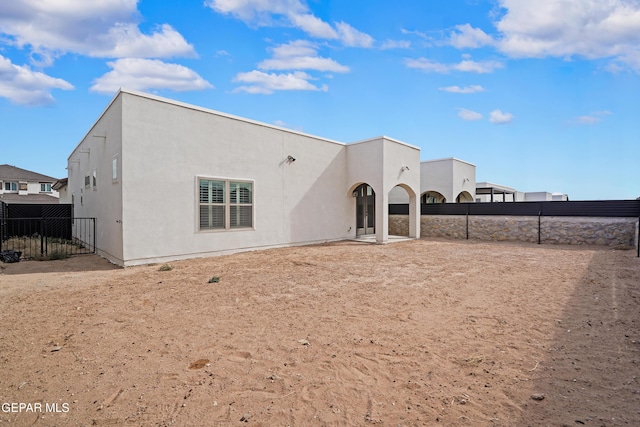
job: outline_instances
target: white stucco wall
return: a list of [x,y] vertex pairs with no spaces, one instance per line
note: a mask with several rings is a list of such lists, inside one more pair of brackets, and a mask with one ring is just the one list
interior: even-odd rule
[[[473,164],[454,158],[445,158],[436,160],[424,161],[420,163],[420,196],[429,191],[435,191],[443,195],[446,199],[447,203],[456,203],[456,197],[462,192],[465,191],[469,193],[471,197],[470,203],[475,201],[476,175],[476,168]],[[401,204],[408,203],[408,199],[405,193],[398,189],[394,189],[390,194],[390,203],[395,204]]]
[[[351,191],[361,184],[365,183],[370,185],[375,192],[376,208],[376,242],[385,243],[388,239],[388,206],[390,198],[390,192],[402,191],[406,198],[408,194],[412,201],[410,205],[410,237],[419,237],[419,208],[418,197],[420,185],[420,150],[416,147],[385,137],[380,137],[358,142],[347,145],[347,159],[348,177]],[[392,190],[399,185],[403,186],[404,190]],[[355,210],[355,199],[352,204]]]
[[59,197],[59,203],[64,204],[69,204],[71,203],[71,199],[70,195],[68,191],[68,187],[64,186],[58,191]]
[[468,192],[471,198],[468,202],[475,202],[476,174],[476,168],[473,164],[457,159],[451,159],[452,167],[452,190],[453,197],[450,201],[451,203],[455,203],[457,198],[462,192]]
[[[68,158],[68,183],[67,187],[69,204],[73,198],[74,208],[74,217],[79,218],[96,218],[96,231],[95,242],[99,254],[118,264],[124,264],[123,250],[122,211],[122,179],[112,181],[112,159],[115,155],[121,161],[122,137],[121,127],[122,111],[122,101],[121,97],[116,97],[85,136]],[[84,183],[85,175],[91,175],[96,172],[96,186],[94,190],[92,183],[86,189]],[[132,162],[140,167],[145,164],[143,159]]]
[[[76,217],[96,217],[96,244],[100,254],[120,265],[133,265],[264,248],[355,238],[356,213],[355,200],[350,193],[358,184],[366,182],[376,190],[377,233],[381,242],[386,241],[389,189],[402,184],[416,200],[419,192],[419,148],[384,137],[348,145],[149,95],[121,90],[69,157],[69,198],[73,195]],[[246,181],[253,182],[253,227],[249,229],[215,230],[199,231],[198,178]],[[414,202],[411,224],[413,237],[419,236],[419,206]],[[85,188],[84,179],[88,173],[92,180],[95,171],[98,185]],[[117,179],[112,179],[112,161],[117,158]]]
[[454,202],[453,185],[453,164],[452,159],[439,159],[437,160],[426,161],[421,163],[421,194],[422,194],[428,191],[435,191],[443,195],[448,203]]
[[[347,192],[346,157],[345,145],[217,113],[124,93],[123,98],[123,204],[124,252],[125,264],[132,264],[229,252],[247,249],[316,242],[348,238],[355,219],[355,209]],[[254,186],[254,229],[198,231],[197,177],[245,180],[252,181]],[[295,158],[294,162],[286,161],[289,154]]]
[[525,201],[551,201],[552,197],[551,193],[545,192],[526,192],[525,195]]

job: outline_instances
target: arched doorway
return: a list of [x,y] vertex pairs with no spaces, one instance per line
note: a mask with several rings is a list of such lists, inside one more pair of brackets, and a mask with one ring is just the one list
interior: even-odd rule
[[466,191],[462,191],[456,198],[456,203],[466,203],[473,202],[473,198],[470,193]]
[[440,193],[436,191],[427,191],[422,195],[421,199],[421,203],[424,204],[429,204],[446,203],[446,198]]
[[367,184],[361,184],[353,191],[356,198],[356,235],[375,234],[375,193],[372,188],[372,187]]

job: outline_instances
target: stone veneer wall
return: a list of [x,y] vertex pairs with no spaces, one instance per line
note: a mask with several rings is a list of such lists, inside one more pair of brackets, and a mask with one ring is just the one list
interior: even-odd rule
[[[637,218],[573,217],[540,217],[540,237],[542,243],[565,244],[579,245],[583,244],[596,245],[606,245],[624,248],[633,248],[637,246],[638,226]],[[469,216],[469,238],[478,240],[538,242],[538,216]],[[466,239],[466,215],[422,215],[421,220],[421,237],[436,237],[458,239]],[[408,235],[408,216],[402,215],[389,215],[389,234],[396,235]]]

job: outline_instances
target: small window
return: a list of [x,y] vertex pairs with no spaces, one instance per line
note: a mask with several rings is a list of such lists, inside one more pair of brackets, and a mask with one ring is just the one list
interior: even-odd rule
[[52,192],[52,185],[49,183],[40,183],[40,192],[44,192],[48,193]]
[[118,158],[117,156],[112,158],[112,181],[117,181],[118,177]]
[[249,182],[208,179],[199,179],[199,230],[215,229],[222,230],[226,229],[249,228],[253,227],[253,184]]
[[94,170],[92,174],[92,186],[93,190],[96,190],[97,188],[97,171]]
[[90,186],[91,180],[91,176],[88,174],[86,174],[84,180],[84,184],[85,188],[88,188]]
[[17,182],[6,182],[5,181],[4,186],[5,191],[9,191],[16,192],[18,191],[18,186]]

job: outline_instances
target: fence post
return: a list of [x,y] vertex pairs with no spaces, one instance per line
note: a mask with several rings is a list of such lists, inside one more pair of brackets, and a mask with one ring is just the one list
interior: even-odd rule
[[466,239],[469,240],[469,215],[470,205],[467,205],[466,220]]
[[639,257],[640,259],[640,215],[638,218],[638,231],[637,248],[637,257]]
[[40,238],[41,252],[41,256],[44,255],[44,232],[43,228],[44,220],[42,217],[40,220]]
[[538,244],[541,244],[541,211],[539,211],[538,218]]
[[96,218],[92,218],[93,228],[93,253],[96,253]]

